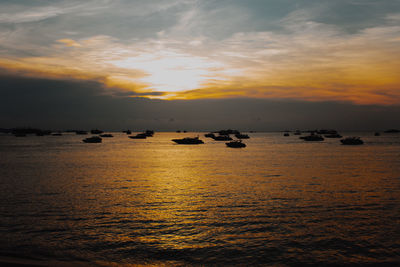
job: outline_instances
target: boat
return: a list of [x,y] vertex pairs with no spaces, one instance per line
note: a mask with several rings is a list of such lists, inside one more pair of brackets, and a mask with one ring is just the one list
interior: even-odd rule
[[346,138],[345,138],[341,140],[340,140],[343,145],[361,145],[365,143],[359,138],[361,137],[348,137]]
[[229,142],[225,143],[228,147],[235,148],[241,148],[246,147],[246,144],[242,143],[242,141],[240,140],[236,140]]
[[327,138],[342,138],[342,135],[341,135],[337,133],[335,134],[329,134],[323,135]]
[[178,144],[201,144],[205,143],[203,141],[198,138],[200,137],[184,137],[186,138],[178,139],[172,139],[172,141]]
[[146,139],[147,137],[146,133],[140,133],[134,136],[128,136],[129,138],[134,139]]
[[93,136],[91,137],[90,137],[83,139],[83,142],[88,143],[100,143],[102,142],[102,138],[98,136]]
[[214,136],[213,139],[217,141],[229,141],[233,139],[228,135],[217,135],[219,136]]
[[100,137],[104,137],[109,138],[114,136],[111,134],[101,134]]
[[391,129],[384,131],[384,133],[400,133],[400,130],[396,129]]
[[225,135],[236,134],[241,133],[237,130],[228,129],[226,130],[221,130],[217,132],[221,135]]
[[314,134],[310,134],[312,135],[305,136],[300,138],[306,141],[324,141],[324,138],[320,135]]
[[91,134],[101,134],[104,132],[101,130],[97,129],[93,129],[89,132],[91,132]]
[[324,134],[322,135],[331,134],[337,134],[337,131],[333,129],[322,129],[314,131],[318,134]]
[[11,133],[20,137],[24,136],[22,135],[34,134],[38,136],[50,135],[51,133],[52,132],[48,130],[44,130],[32,128],[14,128],[16,129],[11,129]]
[[130,134],[131,134],[131,132],[128,128],[128,130],[124,130],[123,133]]
[[74,132],[78,135],[86,135],[87,133],[87,131],[79,130],[78,130]]
[[238,134],[235,134],[235,137],[239,139],[249,139],[250,138],[249,135],[240,133],[236,133]]
[[291,135],[287,132],[285,133],[284,134],[285,138],[286,137]]
[[147,135],[145,136],[148,137],[153,137],[154,133],[154,131],[152,130],[146,130],[143,134]]
[[215,134],[211,132],[204,135],[204,136],[208,138],[214,138],[215,136]]

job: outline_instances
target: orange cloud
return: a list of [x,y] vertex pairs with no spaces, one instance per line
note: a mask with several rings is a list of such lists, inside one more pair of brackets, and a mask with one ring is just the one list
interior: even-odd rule
[[[218,42],[204,38],[194,43],[187,39],[170,39],[162,34],[157,39],[133,42],[129,44],[123,44],[108,36],[95,36],[80,40],[60,39],[50,48],[47,56],[11,58],[0,60],[0,67],[23,73],[24,75],[96,80],[113,90],[131,91],[154,97],[169,99],[223,98],[240,97],[271,98],[287,98],[314,101],[349,101],[360,104],[400,104],[400,59],[399,26],[385,26],[370,28],[352,35],[341,32],[334,28],[312,22],[299,25],[289,34],[280,34],[269,32],[259,32],[239,33]],[[163,94],[151,94],[154,92],[163,92]]]
[[81,47],[81,44],[75,41],[76,40],[68,39],[60,39],[56,41],[63,44],[64,44],[68,47]]

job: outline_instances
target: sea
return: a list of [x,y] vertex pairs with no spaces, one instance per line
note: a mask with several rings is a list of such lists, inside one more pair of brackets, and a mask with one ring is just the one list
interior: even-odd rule
[[[341,145],[339,139],[326,139],[321,142],[307,142],[294,135],[285,137],[282,132],[251,132],[245,148],[229,148],[223,142],[205,138],[203,133],[158,132],[146,139],[130,139],[125,133],[116,132],[112,138],[103,138],[103,143],[83,143],[82,139],[88,136],[65,133],[61,136],[35,136],[19,137],[3,134],[0,138],[0,262],[41,266],[338,266],[400,266],[400,134],[384,134],[375,137],[373,132],[341,133],[345,136],[360,136],[365,143],[358,146]],[[205,142],[198,145],[177,145],[170,139],[197,136]]]

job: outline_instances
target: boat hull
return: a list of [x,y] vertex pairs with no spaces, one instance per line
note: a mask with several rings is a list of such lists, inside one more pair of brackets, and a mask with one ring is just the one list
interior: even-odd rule
[[185,138],[181,139],[172,139],[172,141],[178,144],[192,145],[199,144],[203,144],[205,143],[201,140],[197,138]]

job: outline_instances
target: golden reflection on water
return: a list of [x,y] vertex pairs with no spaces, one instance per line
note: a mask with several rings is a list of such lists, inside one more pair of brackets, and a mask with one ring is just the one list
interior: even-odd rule
[[[299,209],[308,212],[330,206],[362,207],[370,202],[375,203],[377,198],[384,199],[388,197],[388,192],[382,188],[382,178],[375,173],[383,172],[387,175],[393,175],[392,166],[387,166],[384,159],[374,158],[375,147],[349,147],[321,144],[298,143],[288,144],[261,143],[263,138],[254,137],[248,144],[248,148],[244,150],[234,150],[225,148],[223,143],[212,142],[197,146],[182,146],[171,143],[170,139],[173,134],[158,137],[162,141],[147,141],[123,148],[124,159],[121,163],[121,153],[109,157],[108,161],[112,163],[106,168],[93,169],[92,177],[103,177],[106,189],[115,188],[103,199],[96,202],[110,202],[114,204],[109,212],[116,214],[124,214],[126,220],[143,220],[150,229],[154,228],[157,234],[121,235],[111,237],[123,241],[134,240],[151,244],[157,242],[158,246],[178,249],[211,246],[208,240],[217,235],[224,243],[238,244],[250,239],[271,239],[274,233],[268,231],[252,232],[251,227],[242,232],[232,230],[232,234],[226,234],[226,229],[235,226],[219,224],[226,221],[241,228],[245,225],[244,220],[265,222],[263,216],[271,216],[270,221],[276,223],[287,223],[286,218],[291,211]],[[293,219],[297,220],[302,219],[298,213]],[[122,163],[125,167],[112,167]],[[329,224],[321,227],[337,227]]]
[[[327,140],[322,143],[307,143],[294,138],[288,139],[278,134],[261,133],[252,135],[245,149],[229,149],[223,143],[203,138],[206,143],[202,145],[187,146],[174,144],[170,139],[184,135],[175,133],[156,133],[155,137],[144,140],[132,140],[121,134],[100,144],[82,144],[76,136],[66,136],[63,146],[50,139],[43,150],[40,144],[25,149],[24,153],[30,153],[35,157],[23,157],[16,152],[10,155],[18,159],[19,169],[13,168],[13,161],[9,161],[10,169],[2,169],[5,179],[1,185],[6,199],[29,198],[29,203],[9,207],[18,216],[15,224],[30,225],[28,236],[41,246],[51,243],[60,247],[77,246],[86,257],[98,260],[100,250],[107,261],[138,262],[156,253],[166,253],[165,259],[149,259],[149,264],[174,260],[174,254],[187,253],[186,258],[210,257],[216,253],[235,253],[229,257],[239,260],[235,255],[253,258],[253,264],[260,263],[256,255],[274,251],[284,258],[290,255],[305,259],[323,257],[350,261],[369,256],[361,252],[343,253],[327,240],[339,239],[352,247],[362,247],[364,243],[377,242],[382,246],[396,246],[396,234],[399,202],[400,174],[399,142],[395,145],[382,139],[365,137],[366,145],[358,147],[339,146],[338,140]],[[38,217],[27,217],[27,210]]]

